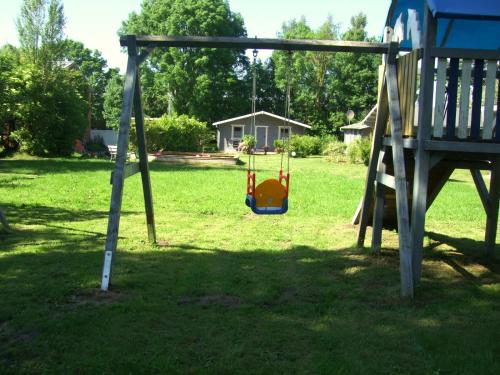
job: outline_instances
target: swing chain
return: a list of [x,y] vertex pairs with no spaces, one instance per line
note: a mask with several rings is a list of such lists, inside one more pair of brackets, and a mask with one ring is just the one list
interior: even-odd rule
[[[257,67],[257,60],[258,50],[254,48],[253,53],[253,58],[252,71],[253,75],[252,80],[252,116],[250,134],[254,135],[255,130],[256,116],[256,99],[257,93],[256,95]],[[255,171],[255,150],[248,150],[249,154],[249,162],[248,169]]]
[[[286,82],[285,100],[284,119],[285,117],[284,123],[285,129],[289,129],[289,117],[291,101],[291,77],[292,61],[293,53],[289,50],[287,53],[287,59]],[[283,170],[284,153],[287,152],[287,174],[289,173],[290,165],[290,151],[288,150],[290,145],[290,129],[286,138],[286,144],[283,140],[283,147],[284,149],[281,155],[281,166],[280,170]]]

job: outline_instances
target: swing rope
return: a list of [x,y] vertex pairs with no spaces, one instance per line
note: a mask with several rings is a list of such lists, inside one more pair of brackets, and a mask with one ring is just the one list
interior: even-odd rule
[[287,82],[285,94],[286,95],[285,99],[284,118],[284,128],[288,129],[288,133],[286,139],[286,144],[284,139],[283,142],[283,151],[281,155],[281,162],[280,171],[284,170],[283,169],[284,154],[287,153],[287,174],[289,173],[290,161],[290,153],[289,149],[290,141],[290,136],[289,117],[290,113],[291,91],[291,78],[292,56],[292,51],[288,51],[288,55],[286,75],[286,82]]
[[[250,134],[254,136],[256,144],[256,136],[255,132],[256,126],[256,96],[257,68],[257,60],[258,50],[254,48],[253,53],[252,76],[252,106],[251,110],[252,114],[250,129]],[[251,149],[249,145],[247,145],[248,149],[247,151],[249,156],[248,162],[247,177],[247,194],[253,194],[255,189],[255,150]]]

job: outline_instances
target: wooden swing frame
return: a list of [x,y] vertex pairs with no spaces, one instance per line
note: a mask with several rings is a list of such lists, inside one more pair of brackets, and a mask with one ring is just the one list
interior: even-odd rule
[[[101,290],[106,291],[110,286],[112,274],[112,267],[117,247],[123,192],[125,179],[139,172],[141,173],[147,225],[148,238],[151,243],[156,243],[156,234],[152,193],[144,128],[144,119],[140,79],[140,66],[146,59],[154,48],[221,48],[244,49],[260,49],[294,51],[342,52],[385,54],[389,51],[389,43],[356,42],[321,40],[296,40],[245,38],[188,36],[144,36],[128,35],[119,39],[121,46],[127,48],[128,58],[124,87],[123,102],[117,146],[116,164],[111,176],[112,189],[101,283]],[[134,110],[139,163],[126,164],[132,112]],[[397,44],[393,44],[391,49],[396,54],[398,50]]]

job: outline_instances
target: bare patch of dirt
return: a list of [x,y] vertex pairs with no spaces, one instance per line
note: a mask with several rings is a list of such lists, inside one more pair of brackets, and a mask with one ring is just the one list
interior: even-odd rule
[[114,291],[110,290],[106,291],[103,291],[99,289],[86,289],[88,290],[83,290],[69,297],[69,303],[75,306],[90,305],[88,304],[97,305],[105,305],[117,303],[124,299],[124,295],[118,291]]
[[213,306],[233,307],[241,305],[243,302],[240,297],[226,294],[219,295],[210,295],[198,297],[181,297],[178,303],[180,305],[197,305],[206,307]]

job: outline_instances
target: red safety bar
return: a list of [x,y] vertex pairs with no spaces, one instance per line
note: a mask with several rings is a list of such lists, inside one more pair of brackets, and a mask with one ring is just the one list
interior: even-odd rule
[[289,184],[290,176],[288,172],[285,177],[282,170],[280,170],[279,175],[279,181],[281,184],[284,179],[285,181],[285,187],[286,197],[284,198],[288,198],[289,186]]
[[255,173],[253,173],[249,170],[247,170],[247,194],[250,195],[255,198],[254,193],[255,195]]

